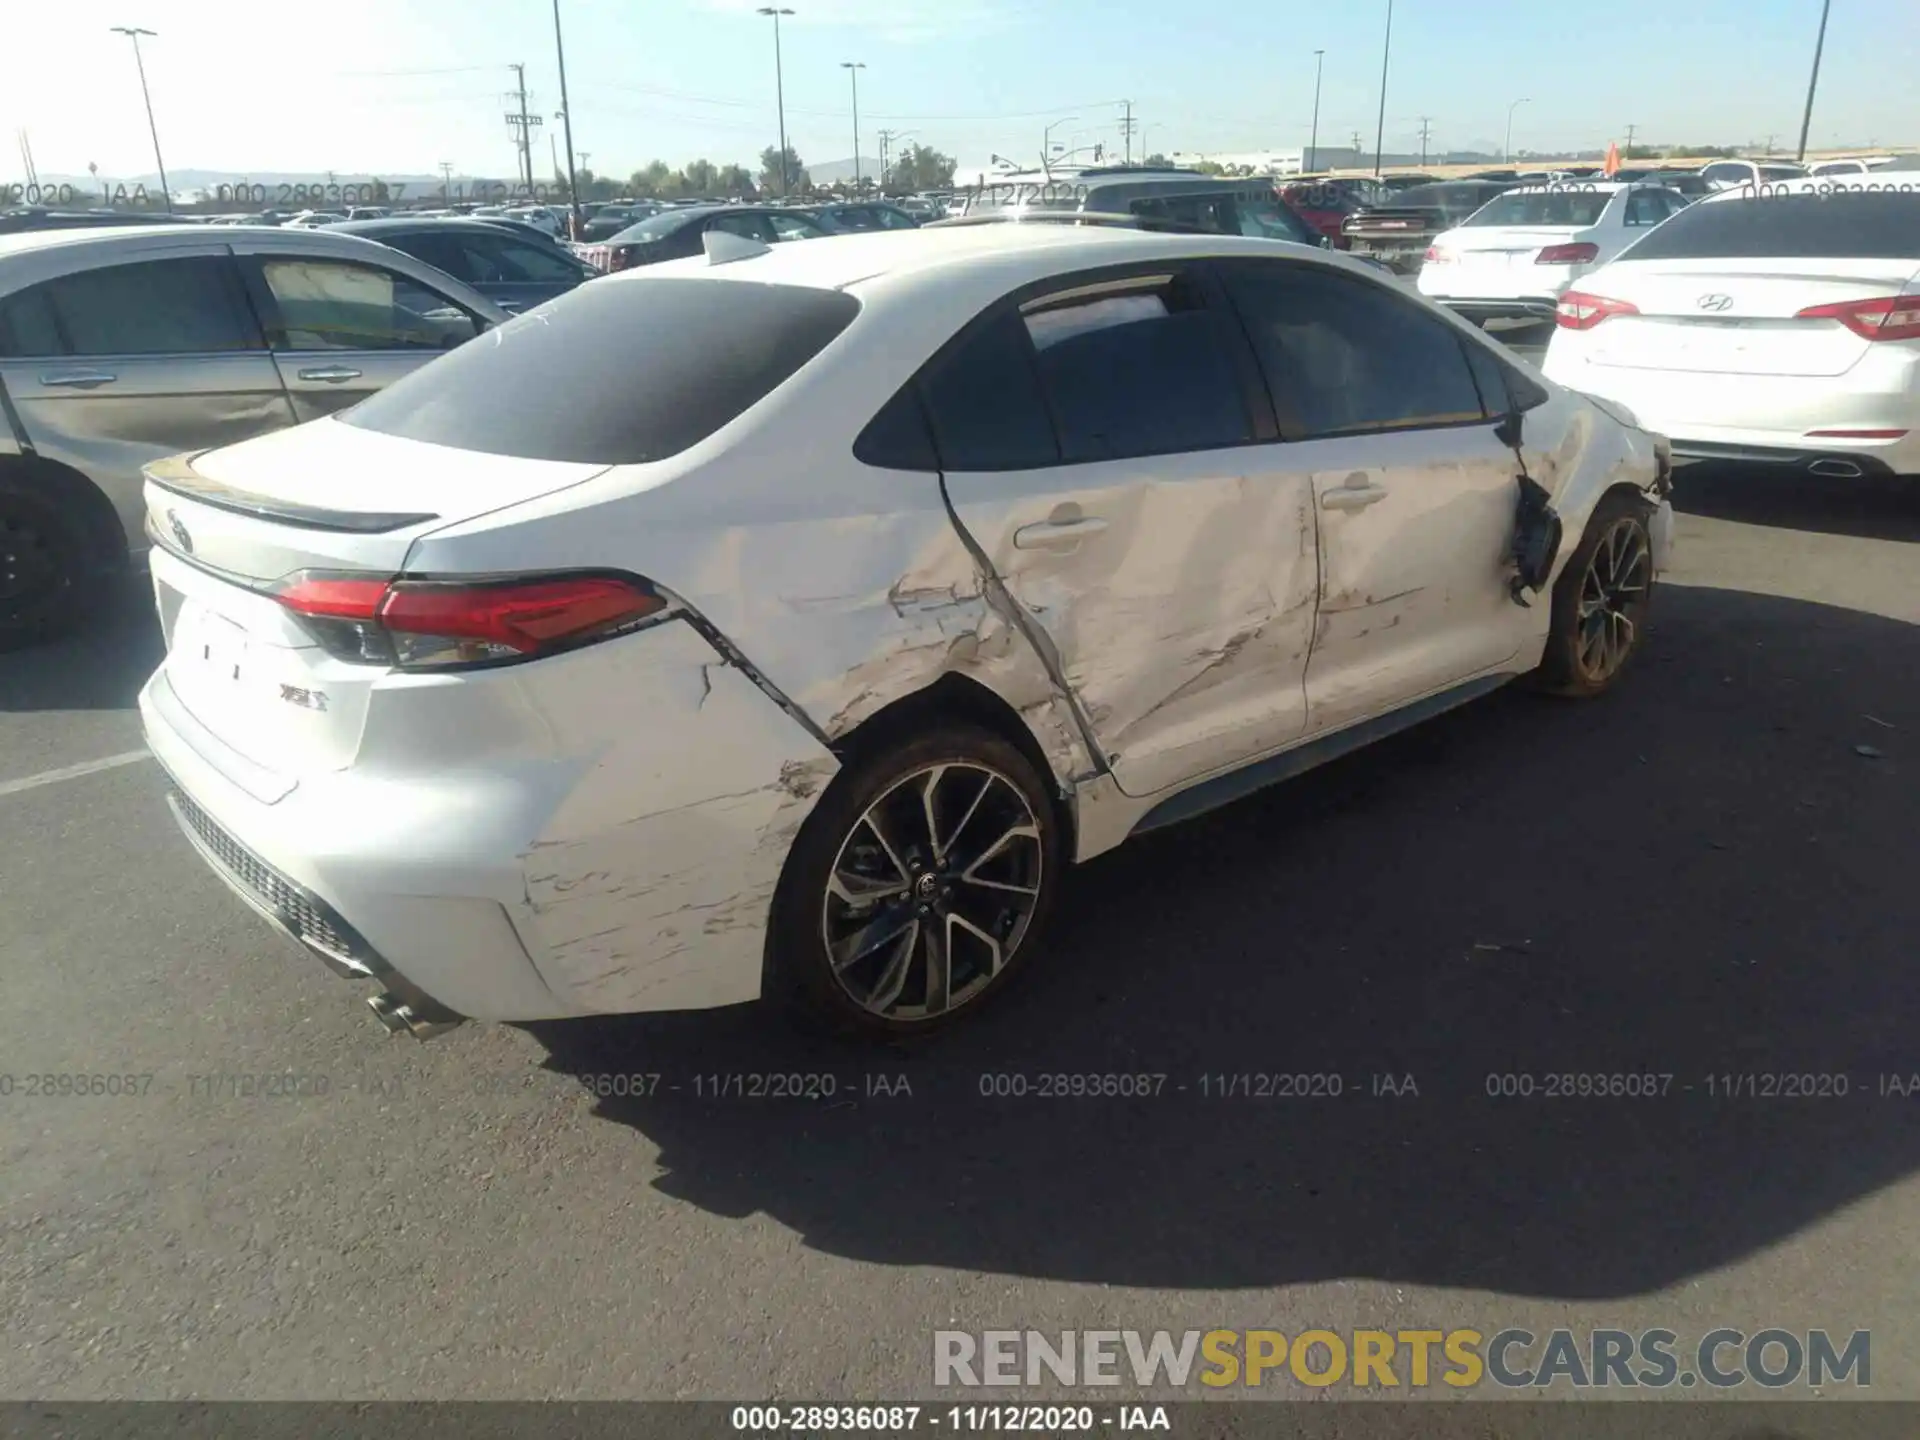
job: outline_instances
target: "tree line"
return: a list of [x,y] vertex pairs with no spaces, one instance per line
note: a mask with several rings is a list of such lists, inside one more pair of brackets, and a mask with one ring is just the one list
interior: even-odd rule
[[[667,200],[703,197],[742,198],[816,193],[823,190],[842,195],[853,189],[849,179],[816,187],[801,156],[790,144],[785,151],[784,181],[781,148],[769,145],[760,153],[757,171],[736,163],[720,165],[702,157],[676,169],[657,159],[623,179],[577,168],[576,177],[582,200],[609,200],[619,196]],[[914,143],[889,160],[885,175],[862,175],[862,187],[898,195],[951,186],[957,161],[931,147]],[[556,174],[556,184],[564,189],[567,182],[564,174]]]

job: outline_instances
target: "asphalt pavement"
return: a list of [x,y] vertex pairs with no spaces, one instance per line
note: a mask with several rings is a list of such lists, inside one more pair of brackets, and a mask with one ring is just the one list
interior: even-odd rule
[[[874,1052],[803,1039],[757,1009],[520,1027],[468,1026],[425,1046],[383,1033],[350,986],[293,950],[232,899],[176,834],[129,707],[159,643],[138,586],[87,637],[0,663],[0,1396],[56,1398],[931,1397],[934,1329],[1584,1327],[1871,1329],[1876,1397],[1920,1397],[1920,1099],[1881,1094],[1884,1076],[1920,1073],[1914,823],[1920,804],[1920,490],[1684,469],[1677,572],[1660,592],[1648,646],[1614,696],[1586,705],[1505,692],[1202,820],[1139,840],[1071,876],[1047,961],[971,1026],[933,1043]],[[1490,1096],[1506,1075],[1669,1074],[1664,1096],[1559,1100]],[[1844,1098],[1726,1098],[1716,1076],[1843,1075]],[[1039,1098],[1043,1074],[1164,1076],[1153,1098]],[[1339,1076],[1340,1098],[1219,1098],[1216,1076]],[[808,1075],[809,1100],[710,1096],[727,1075]],[[119,1094],[69,1096],[33,1075],[124,1075]],[[294,1095],[252,1093],[244,1076],[294,1075]]]

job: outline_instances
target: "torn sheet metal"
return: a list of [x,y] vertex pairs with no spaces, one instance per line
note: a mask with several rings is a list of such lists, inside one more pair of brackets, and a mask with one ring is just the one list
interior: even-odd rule
[[[602,755],[598,768],[619,782],[599,785],[590,771],[524,856],[526,904],[519,915],[534,962],[555,994],[586,1010],[610,1012],[708,1007],[750,1000],[760,993],[765,938],[773,893],[794,837],[838,767],[833,755],[688,626],[675,622],[648,636],[645,686],[621,692],[647,694],[646,704],[627,717],[626,738]],[[648,796],[644,812],[630,813],[634,794]]]

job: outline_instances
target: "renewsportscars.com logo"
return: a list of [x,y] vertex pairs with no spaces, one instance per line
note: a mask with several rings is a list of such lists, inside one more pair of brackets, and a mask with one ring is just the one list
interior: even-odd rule
[[1553,1330],[1542,1335],[1514,1327],[1487,1334],[1477,1330],[1305,1330],[1290,1336],[1277,1330],[1141,1331],[1130,1330],[934,1332],[934,1384],[939,1387],[1135,1386],[1140,1389],[1287,1386],[1398,1390],[1443,1386],[1458,1390],[1489,1384],[1505,1388],[1671,1388],[1850,1384],[1871,1385],[1870,1331],[1853,1331],[1837,1344],[1827,1330],[1794,1331],[1773,1327],[1750,1332],[1734,1328],[1715,1329],[1686,1345],[1673,1330]]

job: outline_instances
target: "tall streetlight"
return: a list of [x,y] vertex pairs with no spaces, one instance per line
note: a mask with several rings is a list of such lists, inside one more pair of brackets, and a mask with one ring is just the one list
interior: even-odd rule
[[571,129],[571,109],[567,88],[561,27],[560,0],[553,0],[553,13],[559,86],[561,100],[560,113],[563,121],[572,226],[573,235],[577,239],[583,233],[584,228],[575,167],[575,155]]
[[1530,103],[1530,97],[1521,97],[1510,104],[1507,122],[1505,143],[1503,149],[1503,158],[1506,163],[1511,163],[1512,159],[1511,138],[1514,114],[1519,104]]
[[793,9],[773,6],[758,7],[756,13],[773,18],[776,65],[776,91],[780,153],[780,178],[782,199],[788,198],[790,189],[788,150],[784,119],[783,73],[780,34],[780,17],[794,15]]
[[156,161],[164,203],[168,213],[173,214],[172,197],[163,162],[139,45],[139,37],[157,38],[156,32],[141,27],[110,27],[113,32],[128,36],[132,42]]
[[1384,135],[1384,113],[1386,106],[1388,67],[1390,53],[1392,0],[1387,0],[1385,36],[1383,43],[1382,75],[1376,141],[1376,155],[1375,176],[1379,176],[1381,172]]
[[1044,127],[1043,134],[1043,169],[1051,157],[1052,150],[1051,139],[1051,134],[1053,130],[1061,125],[1077,120],[1078,116],[1068,116],[1058,120]]
[[1314,51],[1316,59],[1316,77],[1314,97],[1311,135],[1306,170],[1310,173],[1317,173],[1317,127],[1320,104],[1324,49]]
[[1823,0],[1820,23],[1797,153],[1797,160],[1803,163],[1805,159],[1811,118],[1831,0]]
[[854,190],[856,194],[861,190],[860,155],[859,151],[860,137],[858,115],[857,82],[858,72],[866,68],[863,62],[841,62],[841,68],[848,70],[852,87],[852,111],[854,142]]

